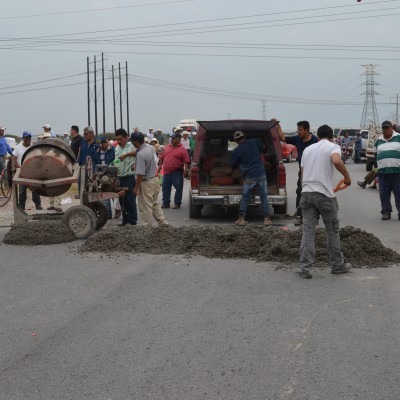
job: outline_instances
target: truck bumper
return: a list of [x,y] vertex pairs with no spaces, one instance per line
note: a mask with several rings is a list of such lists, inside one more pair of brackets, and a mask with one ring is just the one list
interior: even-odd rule
[[[192,201],[194,205],[213,205],[232,206],[239,205],[243,195],[210,195],[206,196],[202,195],[192,195]],[[287,200],[287,196],[277,195],[268,195],[269,205],[285,205]],[[260,197],[252,195],[250,198],[250,205],[256,205],[261,204]]]

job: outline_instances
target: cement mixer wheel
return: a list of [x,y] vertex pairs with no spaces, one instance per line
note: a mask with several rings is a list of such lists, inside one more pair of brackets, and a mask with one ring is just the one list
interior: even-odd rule
[[99,201],[97,202],[88,203],[90,208],[95,214],[97,219],[96,230],[100,229],[107,223],[108,219],[108,212],[107,208],[102,202]]
[[97,219],[95,214],[89,207],[83,206],[77,205],[79,206],[74,206],[68,209],[63,215],[62,222],[72,230],[75,235],[76,239],[85,239],[91,236],[95,232],[97,223]]

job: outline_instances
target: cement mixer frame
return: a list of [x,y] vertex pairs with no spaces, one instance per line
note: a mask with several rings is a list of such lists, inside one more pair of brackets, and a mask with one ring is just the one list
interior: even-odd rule
[[[58,156],[61,153],[73,169],[72,176],[50,179],[30,179],[25,176],[21,177],[21,171],[24,167],[24,158],[22,168],[17,168],[16,172],[13,178],[12,190],[14,218],[14,224],[19,224],[34,220],[59,220],[63,223],[71,228],[77,238],[82,239],[86,238],[93,234],[95,230],[104,226],[108,218],[108,212],[102,200],[118,198],[124,195],[127,189],[118,187],[111,185],[114,191],[102,191],[101,186],[93,173],[93,167],[91,158],[87,156],[86,165],[80,167],[75,164],[75,158],[69,147],[68,148],[59,140],[56,139],[41,143],[36,146],[42,149],[44,145],[52,149],[56,148]],[[23,185],[28,186],[31,190],[39,192],[43,196],[51,197],[50,193],[59,195],[65,193],[74,182],[80,184],[80,205],[70,207],[63,213],[41,213],[29,214],[18,206],[18,186]],[[111,169],[111,173],[116,178],[117,167],[112,167],[96,166],[103,167],[105,176]],[[47,170],[52,167],[52,159],[50,159],[50,164],[46,165]],[[37,164],[41,168],[46,168],[41,164]],[[59,162],[55,157],[54,163]],[[106,188],[110,188],[110,185],[105,185]]]

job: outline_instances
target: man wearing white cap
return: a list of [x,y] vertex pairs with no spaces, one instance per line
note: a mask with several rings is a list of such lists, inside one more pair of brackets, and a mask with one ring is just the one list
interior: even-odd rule
[[[43,126],[44,134],[43,133],[42,137],[56,137],[56,135],[54,131],[52,131],[51,126],[50,124],[46,124]],[[47,133],[48,134],[50,134],[50,136],[43,136]]]
[[5,162],[4,158],[7,154],[7,153],[11,155],[13,154],[13,151],[9,145],[4,137],[5,129],[7,129],[3,126],[0,126],[0,173],[4,170],[5,166]]

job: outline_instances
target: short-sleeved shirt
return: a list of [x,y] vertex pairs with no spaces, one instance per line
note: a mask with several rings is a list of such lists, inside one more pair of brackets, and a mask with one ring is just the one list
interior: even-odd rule
[[[134,174],[134,171],[132,170],[132,166],[135,162],[135,157],[126,157],[123,161],[118,164],[117,163],[118,169],[118,176],[120,177],[132,175]],[[135,148],[132,143],[129,142],[128,141],[124,147],[121,147],[119,144],[115,149],[115,159],[119,159],[119,157],[125,154],[135,151]]]
[[307,147],[304,151],[302,159],[301,166],[303,169],[302,192],[319,192],[331,198],[335,197],[333,179],[333,164],[331,156],[336,153],[341,155],[341,150],[339,146],[326,139],[319,140],[319,142]]
[[301,162],[302,156],[305,149],[309,146],[318,142],[318,138],[315,136],[311,134],[311,138],[308,141],[304,142],[303,141],[298,135],[292,136],[286,136],[285,138],[285,142],[292,145],[296,146],[298,153],[298,157],[297,159],[300,166]]
[[25,153],[31,146],[25,147],[21,141],[15,148],[13,152],[13,154],[17,159],[18,164],[21,166],[22,164],[22,158]]
[[159,156],[160,160],[163,160],[163,168],[164,174],[170,174],[179,170],[182,169],[185,163],[190,163],[189,155],[187,151],[182,144],[179,143],[175,148],[172,144],[166,145],[164,152]]
[[154,177],[157,171],[157,167],[154,147],[145,143],[138,147],[135,167],[135,171],[136,175],[142,175],[144,180],[147,180]]
[[0,156],[5,156],[8,152],[11,156],[13,154],[13,150],[12,149],[7,142],[4,136],[0,136]]
[[378,167],[378,173],[383,174],[400,174],[400,134],[394,131],[391,139],[386,140],[382,134],[375,142],[373,150],[376,156],[377,163]]
[[244,178],[257,178],[265,175],[265,168],[261,160],[260,155],[265,149],[265,147],[261,141],[257,139],[246,139],[243,143],[238,145],[233,151],[230,160],[230,165],[234,167],[238,166]]
[[81,145],[81,143],[83,139],[81,135],[79,133],[78,135],[72,138],[71,143],[70,145],[72,150],[74,152],[76,159],[78,156]]

